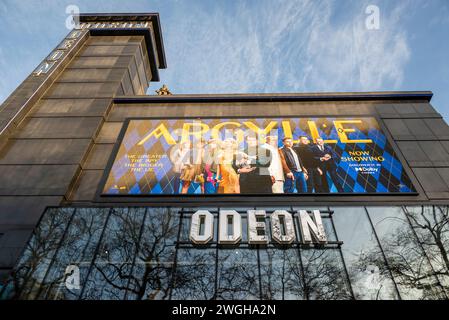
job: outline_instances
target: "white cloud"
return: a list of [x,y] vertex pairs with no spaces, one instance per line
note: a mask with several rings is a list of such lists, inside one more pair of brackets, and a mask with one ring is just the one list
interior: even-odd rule
[[403,80],[404,69],[411,56],[406,33],[401,27],[400,17],[404,7],[398,7],[391,12],[384,13],[380,30],[373,31],[365,29],[365,20],[364,7],[359,5],[334,21],[339,2],[319,1],[289,1],[277,6],[272,2],[260,1],[257,7],[249,7],[245,1],[233,8],[226,7],[216,8],[212,13],[198,10],[169,27],[165,37],[167,43],[169,68],[163,75],[165,82],[174,84],[176,89],[183,92],[198,92],[200,87],[202,92],[254,92],[369,90],[376,90],[387,87],[391,89],[399,88]]
[[[365,30],[365,7],[358,2],[354,3],[347,9],[341,9],[342,1],[291,0],[280,3],[276,1],[260,0],[256,1],[182,1],[164,4],[161,14],[162,25],[168,64],[168,69],[161,72],[162,80],[176,93],[264,92],[335,91],[378,90],[383,88],[398,89],[403,81],[404,70],[411,56],[406,33],[400,19],[404,10],[404,5],[394,4],[396,9],[383,13],[380,31]],[[4,44],[4,53],[0,53],[1,79],[13,79],[8,82],[0,82],[0,100],[8,95],[65,34],[65,5],[62,1],[56,6],[51,1],[20,2],[20,7],[12,7],[12,1],[0,8],[0,26],[9,33],[22,36],[13,41],[12,35],[8,35],[8,41],[18,46],[14,52]],[[83,0],[76,0],[83,11],[97,11]],[[98,11],[107,11],[112,4],[103,0]],[[138,0],[128,11],[138,11],[143,2]],[[22,17],[29,19],[29,23],[15,24]],[[33,47],[31,51],[23,43],[32,43]],[[12,62],[16,66],[14,70],[8,65]]]
[[401,30],[399,18],[402,9],[396,9],[388,16],[385,11],[382,17],[380,30],[368,30],[365,26],[365,17],[362,10],[359,14],[354,15],[353,19],[336,26],[329,23],[329,19],[332,12],[328,12],[326,17],[321,22],[314,26],[305,55],[307,62],[312,66],[313,70],[309,75],[305,83],[305,87],[316,87],[322,90],[343,90],[347,89],[356,90],[377,90],[387,86],[392,89],[398,89],[402,83],[404,69],[410,58],[410,52],[405,31]]

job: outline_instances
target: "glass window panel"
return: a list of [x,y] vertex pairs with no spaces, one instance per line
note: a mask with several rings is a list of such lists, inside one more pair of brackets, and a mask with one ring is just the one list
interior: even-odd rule
[[241,242],[246,243],[248,242],[248,221],[247,212],[246,210],[244,211],[237,211],[240,213],[241,217],[242,236],[242,238]]
[[335,233],[334,228],[332,224],[332,218],[326,214],[322,214],[322,220],[326,234],[328,241],[337,241],[337,236]]
[[305,295],[308,299],[315,300],[337,300],[352,299],[349,286],[345,272],[339,249],[303,249],[300,251],[304,273],[304,287]]
[[378,300],[399,299],[393,282],[385,264],[385,260],[379,247],[364,207],[334,207],[334,212],[333,219],[338,236],[340,241],[343,241],[341,248],[350,279],[353,291],[356,299],[371,300]]
[[189,238],[190,228],[191,218],[192,214],[188,213],[184,213],[183,215],[182,222],[181,230],[180,234],[179,241],[184,242],[188,242],[189,244],[190,240]]
[[420,206],[418,207],[406,207],[406,213],[413,228],[417,235],[419,241],[426,253],[434,270],[436,273],[447,294],[449,294],[449,210],[449,206]]
[[177,265],[173,283],[172,296],[172,300],[209,300],[215,297],[216,260],[216,248],[211,249],[199,248],[179,248],[177,254]]
[[12,279],[15,295],[21,299],[35,299],[40,290],[42,282],[52,262],[53,257],[57,251],[74,210],[73,208],[51,208],[45,212],[31,239],[28,243],[20,260],[15,270],[12,275]]
[[255,300],[260,298],[259,293],[259,278],[257,256],[257,250],[251,249],[232,249],[220,248],[218,254],[218,278],[217,299],[234,300]]
[[271,248],[267,249],[259,249],[260,259],[262,293],[262,299],[269,300],[300,300],[304,299],[303,279],[299,256],[296,248],[287,249],[287,250],[279,248]]
[[180,213],[180,209],[174,208],[148,208],[148,210],[144,225],[138,253],[137,254],[134,269],[130,278],[127,299],[140,300],[160,300],[169,298],[169,292],[175,256],[175,246],[179,230]]
[[85,286],[82,299],[124,299],[126,291],[132,270],[133,263],[140,237],[141,230],[145,214],[145,208],[113,208],[109,218],[99,248],[96,258],[93,264],[91,272]]
[[379,239],[380,243],[388,262],[389,267],[392,273],[399,290],[401,298],[417,300],[426,299],[439,299],[445,297],[440,287],[433,271],[416,237],[407,220],[401,207],[369,207],[368,211]]
[[66,268],[71,265],[76,266],[79,270],[79,278],[80,288],[84,283],[90,266],[102,231],[107,218],[110,208],[77,208],[70,223],[63,241],[55,257],[52,265],[43,283],[44,290],[41,293],[40,298],[47,299],[77,299],[81,291],[80,289],[68,287],[64,284],[66,279],[65,274]]

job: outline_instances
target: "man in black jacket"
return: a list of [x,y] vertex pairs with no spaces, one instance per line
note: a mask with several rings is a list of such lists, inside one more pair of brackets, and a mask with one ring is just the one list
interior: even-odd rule
[[299,141],[299,145],[295,148],[300,157],[306,170],[308,176],[307,183],[307,193],[318,193],[322,192],[322,186],[321,177],[323,173],[319,167],[320,163],[314,159],[314,155],[312,149],[309,138],[306,136],[300,136]]
[[324,141],[321,137],[316,139],[317,144],[314,146],[312,148],[315,160],[320,162],[320,168],[324,174],[322,176],[323,190],[328,193],[330,190],[327,178],[327,172],[332,182],[335,186],[339,193],[344,192],[338,177],[337,172],[337,162],[339,161],[339,157],[332,148],[324,144]]
[[282,157],[285,162],[285,164],[289,171],[286,175],[286,179],[284,185],[284,193],[294,193],[295,186],[298,193],[307,193],[307,183],[306,181],[308,177],[306,169],[303,164],[296,150],[293,149],[293,140],[289,137],[284,137],[283,142],[284,146],[280,149],[282,153]]
[[233,164],[234,170],[239,174],[240,194],[272,194],[272,186],[273,182],[268,169],[271,163],[272,154],[270,150],[258,144],[257,138],[249,135],[246,139],[247,145],[246,149],[237,157]]

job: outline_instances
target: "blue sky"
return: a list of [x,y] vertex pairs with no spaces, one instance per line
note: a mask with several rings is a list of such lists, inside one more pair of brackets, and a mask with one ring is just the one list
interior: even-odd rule
[[[0,0],[0,102],[4,100],[48,54],[68,32],[65,26],[67,5],[76,4],[82,12],[160,12],[168,69],[161,71],[161,83],[166,83],[174,93],[238,93],[407,90],[432,90],[435,94],[432,103],[449,121],[449,0],[391,0],[383,1],[367,0],[304,1],[234,0],[165,0],[161,1],[75,0]],[[368,30],[364,24],[367,17],[365,10],[368,5],[377,5],[380,10],[380,30]],[[156,82],[150,89],[150,95],[162,84]]]

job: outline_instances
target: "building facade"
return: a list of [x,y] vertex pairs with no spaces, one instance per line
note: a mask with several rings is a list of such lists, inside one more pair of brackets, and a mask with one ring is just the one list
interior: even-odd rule
[[[312,94],[144,95],[150,83],[159,81],[159,69],[166,68],[159,14],[88,14],[80,16],[80,25],[66,37],[0,107],[0,245],[0,296],[4,299],[375,299],[449,299],[449,127],[431,104],[432,92],[316,93]],[[266,146],[275,136],[277,148],[283,146],[287,137],[300,146],[302,136],[307,136],[314,146],[313,158],[317,165],[303,164],[298,171],[294,156],[277,179],[272,166],[274,155],[280,150]],[[241,154],[231,144],[249,146],[248,132],[254,134],[259,148],[270,154],[270,162],[257,161],[249,164],[272,179],[268,190],[263,177],[245,186],[245,166],[235,167],[233,154]],[[178,172],[171,155],[181,153],[186,143],[202,145],[218,142],[224,145],[216,170],[191,161]],[[291,194],[287,192],[288,170],[308,174],[303,186],[294,180]],[[326,151],[320,156],[319,138],[323,138]],[[312,174],[325,185],[310,184]],[[209,168],[212,179],[195,171],[207,172]],[[281,187],[276,190],[270,185],[279,182]]]

